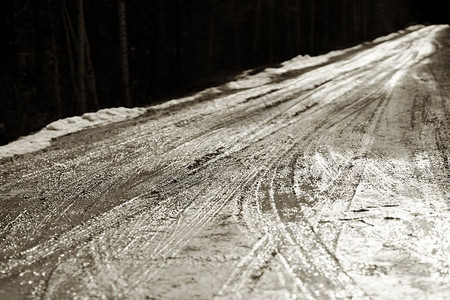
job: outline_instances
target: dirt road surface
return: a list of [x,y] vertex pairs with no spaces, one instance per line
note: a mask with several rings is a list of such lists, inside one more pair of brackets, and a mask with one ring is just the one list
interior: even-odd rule
[[210,95],[206,94],[164,109],[151,109],[143,116],[126,122],[90,129],[55,139],[51,147],[41,151],[0,160],[0,299],[297,299],[442,299],[450,297],[450,172],[449,168],[450,120],[450,30],[448,26],[429,26],[326,57],[323,62],[273,73],[269,81],[228,90],[223,86]]

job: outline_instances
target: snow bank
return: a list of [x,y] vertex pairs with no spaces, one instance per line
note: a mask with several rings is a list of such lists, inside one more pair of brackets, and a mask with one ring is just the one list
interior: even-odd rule
[[400,31],[389,34],[390,35],[380,37],[373,40],[373,43],[379,43],[388,41],[393,39],[401,35],[409,32],[414,31],[421,29],[425,27],[424,25],[412,25],[404,30],[400,30]]
[[70,117],[52,122],[38,132],[34,134],[19,138],[19,139],[6,145],[0,147],[0,158],[9,157],[18,154],[23,154],[43,149],[49,146],[52,139],[88,128],[117,122],[136,117],[144,113],[148,109],[142,108],[128,108],[120,107],[116,108],[102,109],[94,113],[86,113],[81,116]]
[[[0,158],[8,157],[18,154],[23,154],[39,150],[48,147],[52,139],[64,135],[82,130],[86,128],[108,124],[140,116],[149,109],[155,110],[166,109],[172,106],[194,101],[205,96],[209,96],[222,93],[219,88],[210,88],[191,96],[177,99],[147,108],[132,108],[130,109],[121,107],[117,108],[103,109],[93,113],[86,113],[81,116],[72,117],[56,121],[48,125],[37,133],[21,138],[5,146],[0,146]],[[233,90],[247,89],[262,86],[272,82],[274,78],[282,74],[292,71],[315,67],[317,67],[328,62],[332,59],[363,47],[362,44],[354,47],[343,50],[333,51],[326,54],[314,57],[307,55],[301,55],[283,63],[278,68],[267,68],[257,74],[253,74],[252,70],[243,72],[237,79],[222,86],[226,89]],[[421,29],[424,25],[416,25],[387,36],[375,39],[371,44],[379,44],[396,38],[403,34]],[[425,56],[434,49],[423,48],[421,55]]]
[[156,105],[150,107],[130,108],[119,107],[115,108],[102,109],[96,112],[86,113],[81,116],[76,116],[58,120],[49,124],[36,133],[22,137],[6,145],[0,147],[0,159],[2,158],[29,153],[49,147],[52,139],[71,133],[77,132],[87,128],[109,124],[122,121],[128,119],[135,118],[143,114],[149,110],[157,110],[166,109],[173,106],[193,101],[204,96],[217,94],[221,91],[216,88],[209,88],[192,96],[172,100]]
[[[234,81],[227,83],[226,87],[230,89],[244,89],[258,87],[272,82],[275,75],[280,75],[292,71],[319,66],[328,62],[332,59],[345,54],[350,53],[355,50],[360,49],[364,46],[362,44],[342,50],[335,50],[323,55],[312,57],[308,55],[300,55],[283,63],[278,68],[265,68],[263,71],[253,75],[251,71],[245,71]],[[424,25],[414,25],[405,29],[376,39],[369,43],[365,43],[365,45],[378,44],[392,40],[404,34],[424,28]]]

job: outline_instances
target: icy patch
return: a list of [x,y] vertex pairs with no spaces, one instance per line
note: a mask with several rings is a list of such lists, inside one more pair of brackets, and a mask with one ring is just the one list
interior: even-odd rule
[[220,93],[219,88],[208,88],[194,95],[187,97],[175,99],[149,107],[126,108],[122,107],[102,109],[96,112],[92,112],[86,113],[81,116],[76,116],[58,120],[49,124],[39,131],[37,133],[22,137],[6,145],[0,147],[0,158],[10,157],[16,155],[20,155],[40,150],[50,146],[51,140],[58,137],[71,133],[77,132],[87,128],[119,122],[124,120],[138,117],[149,110],[160,110],[169,108],[178,105],[196,100],[205,96],[209,96]]
[[[232,81],[219,88],[210,88],[191,96],[175,99],[147,108],[133,108],[129,109],[121,107],[117,108],[103,109],[93,113],[86,113],[81,116],[72,117],[56,121],[48,125],[40,131],[34,134],[19,139],[5,146],[0,146],[0,158],[8,157],[18,154],[23,154],[39,150],[48,147],[52,139],[69,133],[73,133],[90,127],[103,125],[121,121],[126,119],[138,117],[150,109],[155,110],[166,109],[178,105],[195,101],[206,96],[209,97],[220,94],[222,87],[233,90],[248,89],[259,87],[272,83],[275,78],[285,73],[310,68],[318,67],[329,62],[333,59],[346,54],[363,47],[363,45],[359,45],[354,47],[342,50],[332,51],[326,54],[314,57],[307,55],[301,55],[283,63],[279,67],[271,68],[267,68],[257,74],[253,74],[251,70],[243,72],[235,81]],[[395,46],[396,41],[384,45],[383,43],[389,41],[398,37],[406,32],[418,31],[422,30],[426,27],[422,25],[416,25],[395,33],[374,40],[372,44],[379,44],[379,51],[374,51],[371,56],[366,53],[358,53],[359,63],[363,62],[368,64],[378,60],[383,59],[384,48],[391,48]],[[431,38],[423,43],[418,57],[424,59],[430,55],[435,49],[435,45],[431,44]],[[399,71],[392,79],[390,83],[392,86],[398,81],[403,73]],[[319,79],[311,78],[311,83],[314,85],[318,83]],[[352,65],[347,65],[346,68],[352,69]]]
[[[363,44],[342,50],[335,50],[323,55],[312,57],[308,55],[300,55],[282,63],[278,68],[267,68],[260,72],[252,75],[250,71],[246,71],[239,75],[237,79],[226,84],[225,87],[232,90],[247,89],[258,87],[271,83],[274,76],[283,74],[292,71],[315,67],[328,62],[332,59],[342,55],[344,55],[358,49],[362,49]],[[394,39],[406,33],[416,31],[426,27],[423,25],[414,25],[405,29],[373,40],[370,44],[380,44]],[[368,62],[372,62],[379,57],[367,57]],[[382,57],[383,52],[379,51],[377,54]]]
[[256,87],[261,86],[267,84],[271,82],[271,78],[267,72],[262,72],[262,73],[242,78],[235,81],[229,82],[226,86],[227,88],[232,89],[247,89]]
[[71,133],[77,132],[87,128],[113,123],[140,116],[148,110],[145,108],[128,108],[120,107],[116,108],[102,109],[94,113],[86,113],[81,116],[70,117],[52,122],[38,132],[34,134],[19,138],[19,139],[6,145],[0,147],[0,158],[3,158],[32,152],[43,149],[49,146],[52,139]]
[[424,25],[413,25],[403,30],[401,30],[397,32],[389,34],[390,35],[380,37],[373,40],[373,43],[380,43],[388,41],[393,39],[407,32],[415,31],[421,29],[425,27]]
[[212,87],[214,88],[208,88],[195,94],[195,95],[190,96],[181,98],[173,99],[163,103],[152,106],[150,108],[154,110],[166,109],[176,105],[178,105],[194,101],[203,97],[211,96],[216,95],[221,93],[220,89],[216,87]]
[[254,88],[269,84],[273,81],[273,78],[288,72],[318,66],[329,61],[329,59],[351,50],[349,49],[339,51],[334,51],[327,54],[315,57],[311,57],[308,55],[304,56],[300,55],[290,60],[283,63],[278,67],[269,67],[258,73],[253,75],[251,74],[251,70],[243,72],[237,79],[226,84],[225,87],[233,90]]

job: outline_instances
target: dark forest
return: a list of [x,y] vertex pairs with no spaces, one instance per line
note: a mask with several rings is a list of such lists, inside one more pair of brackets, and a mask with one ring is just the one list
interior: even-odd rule
[[417,23],[446,23],[444,11],[429,1],[425,3],[409,0],[214,0],[156,0],[150,1],[128,0],[105,1],[63,0],[2,1],[0,13],[1,30],[0,67],[0,145],[21,135],[37,130],[55,119],[113,106],[143,106],[198,90],[228,80],[243,70],[273,65],[300,54],[315,55],[361,43]]

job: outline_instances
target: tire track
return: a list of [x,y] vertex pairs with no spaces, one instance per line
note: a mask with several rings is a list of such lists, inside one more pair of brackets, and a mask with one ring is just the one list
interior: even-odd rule
[[[246,90],[206,102],[196,102],[170,113],[162,111],[131,127],[122,127],[102,140],[85,145],[79,143],[73,149],[41,153],[34,159],[36,166],[29,169],[30,161],[21,158],[0,188],[1,202],[6,203],[16,187],[32,192],[36,183],[44,183],[44,197],[49,199],[47,208],[36,205],[27,208],[28,214],[18,208],[5,210],[1,233],[2,245],[11,244],[3,249],[4,258],[0,259],[0,279],[4,281],[33,278],[40,282],[34,288],[34,295],[47,299],[57,298],[67,292],[86,297],[142,297],[155,285],[164,286],[172,268],[186,259],[180,253],[196,243],[195,239],[216,223],[218,216],[230,203],[241,202],[241,217],[257,240],[224,280],[217,298],[254,296],[274,264],[285,266],[283,272],[294,284],[288,288],[292,298],[328,298],[371,297],[365,286],[363,291],[357,268],[342,250],[342,244],[353,231],[348,226],[357,221],[366,225],[374,220],[363,217],[373,212],[361,204],[361,183],[375,176],[392,177],[393,181],[373,180],[373,189],[395,196],[405,192],[397,187],[396,171],[388,167],[387,155],[372,147],[379,138],[380,126],[391,121],[388,108],[392,108],[395,88],[414,66],[430,59],[434,48],[427,44],[441,27],[428,27],[353,55],[347,59],[325,65],[296,77]],[[434,142],[442,157],[410,155],[407,160],[416,167],[407,173],[422,174],[420,178],[432,180],[445,159],[445,135],[448,127],[442,114],[434,107],[445,107],[446,101],[442,97],[426,99],[430,108],[412,113],[411,126],[422,131],[422,153]],[[423,199],[425,194],[435,194],[426,204],[442,205],[442,195],[432,189],[443,190],[442,186],[420,183],[418,190],[408,190],[409,197]],[[429,263],[446,272],[445,253]],[[424,255],[417,245],[402,245],[419,258]],[[437,88],[423,84],[424,94],[438,94]],[[96,214],[69,227],[73,220],[86,215],[82,211]],[[438,229],[447,224],[432,226],[433,237],[440,237]],[[424,107],[423,98],[417,98],[414,110]],[[431,120],[436,124],[431,130],[422,123]],[[43,265],[46,275],[32,274]],[[36,236],[36,241],[24,241],[21,236]],[[437,80],[431,74],[426,81]],[[38,200],[40,195],[33,195],[31,200]],[[409,222],[413,227],[423,223]]]

